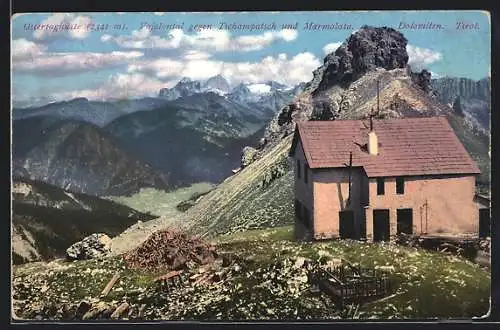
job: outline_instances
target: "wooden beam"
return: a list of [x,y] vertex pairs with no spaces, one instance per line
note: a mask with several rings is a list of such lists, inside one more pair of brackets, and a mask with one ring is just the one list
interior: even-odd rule
[[107,284],[101,293],[100,296],[103,297],[107,296],[108,292],[109,293],[113,286],[119,278],[120,277],[120,273],[118,272],[116,272],[109,282]]

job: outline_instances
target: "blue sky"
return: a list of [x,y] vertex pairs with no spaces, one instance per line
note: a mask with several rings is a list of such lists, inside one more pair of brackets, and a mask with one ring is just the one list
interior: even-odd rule
[[[477,80],[490,75],[490,26],[488,13],[479,11],[359,11],[355,12],[265,12],[221,13],[92,13],[24,14],[14,16],[12,23],[12,57],[13,99],[15,103],[33,103],[84,97],[91,99],[107,99],[156,95],[160,88],[172,86],[184,76],[194,79],[203,80],[220,73],[233,84],[243,82],[256,83],[271,79],[291,85],[311,79],[313,70],[321,64],[326,53],[332,51],[352,33],[365,24],[375,26],[389,26],[401,31],[408,40],[409,63],[414,70],[428,69],[437,77],[443,76],[466,77]],[[251,25],[267,24],[268,29],[242,30],[220,30],[221,22]],[[38,24],[81,26],[79,29],[60,31],[32,29]],[[338,24],[341,28],[322,30],[305,30],[306,23],[323,24]],[[419,29],[403,28],[403,24],[432,24],[441,28]],[[190,30],[195,25],[211,25],[210,29],[206,28],[198,32]],[[467,29],[456,29],[458,22],[472,25]],[[283,29],[283,24],[296,25],[297,29]],[[150,30],[162,23],[161,30]],[[178,30],[173,24],[181,25]]]

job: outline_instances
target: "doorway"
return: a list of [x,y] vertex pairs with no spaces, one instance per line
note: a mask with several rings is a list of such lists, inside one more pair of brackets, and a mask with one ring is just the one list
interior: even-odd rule
[[339,232],[340,238],[355,238],[354,214],[353,211],[342,211],[340,212],[339,213]]
[[484,208],[479,210],[479,237],[481,238],[490,237],[491,233],[490,220],[490,211],[488,208]]
[[397,233],[412,234],[413,232],[413,213],[411,208],[406,208],[408,209],[397,209]]
[[389,210],[373,210],[373,226],[374,230],[373,235],[373,241],[388,241],[390,236]]

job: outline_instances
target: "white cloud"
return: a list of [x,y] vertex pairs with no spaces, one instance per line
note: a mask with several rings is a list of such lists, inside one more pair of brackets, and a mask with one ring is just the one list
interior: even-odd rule
[[278,31],[278,36],[284,40],[287,41],[292,41],[296,39],[298,35],[298,32],[294,29],[284,29],[279,32]]
[[257,35],[231,36],[229,32],[225,30],[215,30],[207,29],[201,30],[194,34],[185,34],[183,30],[177,29],[170,30],[165,36],[152,35],[150,30],[145,27],[140,30],[133,31],[131,35],[117,36],[104,35],[100,40],[104,42],[114,42],[121,47],[137,49],[147,48],[170,49],[192,49],[222,52],[223,51],[250,51],[259,50],[281,40],[287,42],[295,40],[298,34],[296,30],[268,31]]
[[[25,57],[13,57],[13,67],[15,70],[48,75],[63,75],[67,73],[81,72],[120,65],[127,64],[143,56],[143,53],[136,51],[126,52],[114,51],[116,52],[104,53],[83,52],[65,53],[36,53],[37,56]],[[26,46],[22,46],[25,42],[17,42],[17,49],[32,49],[37,50],[32,45]],[[22,54],[24,53],[17,50]]]
[[154,15],[161,16],[162,16],[166,13],[162,12],[154,12]]
[[183,77],[187,77],[196,80],[206,79],[215,75],[220,74],[231,79],[233,83],[245,82],[252,83],[257,83],[269,80],[273,80],[289,84],[294,84],[305,81],[309,81],[312,77],[312,71],[322,64],[312,53],[301,53],[291,58],[282,53],[275,57],[271,56],[267,56],[258,62],[227,62],[209,59],[192,59],[180,60],[167,58],[163,58],[152,60],[139,60],[134,64],[128,66],[128,72],[133,73],[143,73],[161,79],[169,78],[174,80]]
[[86,38],[89,32],[86,28],[86,26],[92,22],[91,18],[87,16],[78,16],[70,23],[73,24],[77,24],[82,27],[79,29],[70,30],[69,34],[72,38],[77,39],[82,39]]
[[46,50],[46,46],[42,45],[39,45],[34,42],[22,38],[20,39],[16,39],[12,41],[11,46],[12,58],[15,59],[31,58],[37,56],[41,54]]
[[106,42],[110,40],[111,38],[111,36],[109,35],[105,35],[101,36],[101,41]]
[[430,49],[417,47],[412,45],[407,45],[407,51],[409,58],[408,64],[411,66],[412,70],[417,71],[425,68],[429,65],[442,59],[441,53],[434,51]]
[[78,97],[84,97],[93,100],[102,100],[113,99],[132,98],[147,95],[157,95],[159,90],[162,88],[173,84],[173,82],[167,83],[140,73],[136,73],[132,74],[120,74],[112,75],[104,85],[96,89],[86,89],[82,90],[56,93],[50,96],[54,99],[63,100],[72,99]]
[[212,57],[212,54],[205,52],[194,50],[188,50],[183,54],[183,58],[186,60],[205,60]]
[[336,51],[336,49],[343,43],[341,42],[333,42],[335,43],[330,43],[324,46],[323,49],[324,54],[327,55],[331,53]]
[[[50,16],[46,19],[41,22],[40,25],[45,25],[49,28],[38,29],[33,32],[33,37],[38,40],[44,40],[50,37],[57,36],[63,36],[74,39],[83,39],[87,37],[90,31],[85,28],[87,24],[91,23],[91,18],[87,16],[81,15],[77,15],[73,13],[55,13]],[[61,29],[61,26],[68,26],[80,25],[80,28],[76,29]]]

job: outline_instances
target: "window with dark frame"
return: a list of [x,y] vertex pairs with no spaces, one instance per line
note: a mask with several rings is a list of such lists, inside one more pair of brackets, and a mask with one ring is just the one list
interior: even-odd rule
[[297,165],[296,163],[297,169],[296,169],[297,171],[297,178],[300,179],[301,177],[301,167],[300,160],[297,160]]
[[308,173],[309,167],[307,163],[305,163],[304,170],[304,182],[307,183],[308,183]]
[[399,194],[404,194],[404,177],[397,177],[396,180],[396,193]]
[[379,177],[378,179],[377,177],[377,195],[384,195],[385,193],[385,181],[383,177]]

